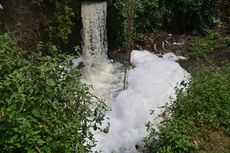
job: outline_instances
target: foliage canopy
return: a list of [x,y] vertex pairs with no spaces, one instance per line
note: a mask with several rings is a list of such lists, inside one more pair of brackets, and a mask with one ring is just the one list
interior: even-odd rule
[[0,35],[0,111],[0,152],[83,152],[81,153],[89,152],[95,143],[91,129],[99,127],[104,117],[103,112],[106,108],[103,102],[99,101],[96,102],[92,100],[93,95],[89,94],[89,87],[79,82],[80,74],[78,69],[73,69],[71,60],[65,60],[73,58],[61,55],[54,57],[46,56],[42,56],[38,54],[34,54],[28,57],[24,57],[23,53],[15,47],[15,43],[11,39],[8,34]]

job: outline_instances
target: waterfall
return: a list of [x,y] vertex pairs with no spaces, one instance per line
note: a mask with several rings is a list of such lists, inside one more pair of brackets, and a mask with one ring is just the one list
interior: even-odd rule
[[107,10],[107,1],[94,2],[84,1],[82,3],[81,14],[83,27],[82,32],[82,47],[84,63],[85,66],[83,70],[82,82],[86,83],[93,86],[93,93],[100,98],[108,100],[112,97],[115,90],[118,90],[119,86],[116,85],[120,83],[122,79],[120,74],[116,72],[119,71],[120,64],[113,64],[108,60],[107,55],[107,45],[108,47],[107,40],[106,22]]
[[107,43],[106,28],[107,2],[82,2],[82,13],[81,11],[83,27],[82,32],[83,44],[83,54],[85,65],[84,73],[84,77],[94,77],[90,74],[96,74],[95,70],[96,71],[103,69],[103,64],[107,62],[107,56],[106,58],[107,48]]
[[[181,81],[188,80],[187,72],[180,67],[173,59],[168,58],[172,56],[168,54],[166,56],[160,57],[147,51],[133,51],[131,55],[131,63],[136,67],[128,71],[129,77],[127,78],[129,85],[127,89],[117,92],[118,90],[122,89],[124,72],[123,74],[121,64],[115,63],[107,59],[107,43],[106,28],[107,2],[99,1],[95,2],[82,2],[82,6],[81,10],[83,27],[82,32],[83,43],[82,41],[84,67],[82,73],[82,82],[93,86],[92,93],[101,99],[105,99],[112,110],[104,115],[106,116],[103,126],[109,122],[111,126],[108,134],[96,131],[94,137],[98,143],[93,149],[93,151],[101,151],[104,153],[109,153],[113,152],[120,153],[139,153],[135,146],[141,146],[143,137],[147,136],[145,124],[150,120],[156,127],[160,120],[153,120],[159,115],[161,111],[159,107],[171,102],[172,99],[176,97],[175,87],[179,87]],[[155,112],[154,116],[150,116],[150,110],[154,110]]]

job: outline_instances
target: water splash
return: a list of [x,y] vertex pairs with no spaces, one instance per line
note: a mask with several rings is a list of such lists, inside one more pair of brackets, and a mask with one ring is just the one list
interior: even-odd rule
[[82,32],[82,41],[83,57],[85,66],[83,72],[82,82],[86,83],[93,86],[93,93],[102,99],[109,100],[113,95],[114,91],[119,90],[120,86],[117,85],[121,83],[122,77],[122,73],[116,73],[120,70],[121,66],[120,64],[114,64],[108,60],[107,55],[107,45],[108,47],[107,40],[106,22],[107,10],[107,2],[99,1],[101,2],[89,2],[85,1],[87,2],[82,2],[81,14],[83,27]]
[[[127,89],[119,92],[117,96],[113,96],[118,90],[122,88],[123,77],[123,73],[121,73],[121,65],[113,63],[107,59],[106,19],[107,11],[106,13],[107,2],[82,2],[82,9],[81,9],[83,28],[82,34],[83,38],[83,58],[85,66],[83,70],[83,76],[82,81],[90,85],[93,85],[94,91],[92,91],[95,95],[110,102],[108,105],[112,107],[112,112],[107,112],[106,117],[111,118],[108,121],[112,125],[108,134],[100,133],[94,136],[98,143],[94,150],[102,150],[103,153],[109,153],[113,152],[120,153],[137,153],[135,145],[141,142],[143,137],[147,136],[145,125],[148,121],[152,121],[157,127],[158,121],[153,120],[154,117],[150,116],[150,110],[155,110],[157,116],[160,112],[159,106],[165,105],[165,103],[170,102],[171,98],[175,98],[175,87],[180,85],[180,82],[189,78],[187,72],[180,67],[178,63],[173,61],[179,58],[168,54],[161,58],[146,51],[141,52],[137,51],[132,51],[131,61],[135,68],[130,70],[128,79],[129,85]],[[107,125],[107,121],[105,121],[104,125]]]
[[[176,61],[175,63],[176,58],[171,58],[171,54],[167,54],[163,57],[159,57],[147,51],[132,51],[131,58],[131,62],[136,68],[129,70],[128,85],[127,89],[120,92],[113,100],[111,104],[112,111],[107,113],[106,116],[110,118],[109,122],[111,126],[108,134],[101,133],[94,136],[98,142],[98,144],[94,150],[102,150],[103,153],[139,153],[135,146],[141,146],[143,138],[148,135],[145,125],[148,121],[151,121],[157,129],[157,126],[162,119],[157,117],[161,112],[160,107],[172,102],[176,97],[176,91],[175,87],[179,89],[183,86],[179,83],[183,81],[188,82],[190,77],[190,76]],[[151,117],[150,110],[154,110],[154,113]]]

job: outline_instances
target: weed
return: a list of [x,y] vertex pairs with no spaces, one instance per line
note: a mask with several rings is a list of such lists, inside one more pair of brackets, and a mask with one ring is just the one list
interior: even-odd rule
[[[169,116],[164,116],[164,120],[159,128],[159,131],[156,131],[150,123],[147,127],[150,133],[148,137],[146,137],[145,142],[146,146],[150,152],[162,152],[166,153],[175,152],[190,152],[197,149],[202,149],[202,144],[204,145],[208,143],[210,139],[214,139],[210,132],[201,132],[203,131],[207,131],[207,127],[213,131],[217,131],[217,133],[226,133],[219,136],[224,140],[229,140],[228,136],[230,131],[230,91],[229,93],[230,85],[229,79],[230,77],[230,73],[229,64],[226,65],[220,68],[213,66],[203,68],[197,72],[192,75],[193,79],[189,89],[188,89],[186,93],[178,93],[177,100],[170,106],[165,110],[164,114],[172,114]],[[212,141],[212,145],[215,146],[216,141]],[[222,145],[227,150],[228,145]],[[218,150],[218,146],[216,146],[216,150]],[[199,132],[199,137],[196,137]],[[198,143],[201,141],[202,139],[202,143]]]
[[189,58],[191,59],[195,59],[204,57],[208,54],[213,52],[218,49],[226,47],[230,45],[230,37],[225,37],[223,38],[216,33],[212,31],[208,30],[210,31],[206,31],[206,35],[203,37],[198,37],[196,38],[194,46],[188,54]]
[[[68,59],[72,57],[61,55],[56,57],[42,56],[38,53],[25,57],[22,52],[15,47],[15,44],[7,34],[0,36],[0,111],[0,152],[45,152],[49,153],[54,152],[76,152],[81,153],[90,152],[91,148],[95,145],[95,141],[91,129],[95,128],[98,129],[104,117],[105,105],[102,101],[96,102],[92,100],[93,95],[89,94],[89,87],[80,83],[80,73],[78,69],[72,69],[72,63]],[[93,117],[95,111],[98,112]]]

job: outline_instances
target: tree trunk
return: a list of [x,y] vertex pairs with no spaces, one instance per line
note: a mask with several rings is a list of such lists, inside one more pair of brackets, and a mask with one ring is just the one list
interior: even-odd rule
[[134,1],[136,0],[128,0],[127,3],[127,22],[125,28],[125,45],[126,55],[126,59],[129,63],[130,62],[131,50],[132,50],[133,42],[133,28],[134,12]]

